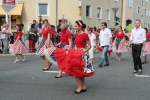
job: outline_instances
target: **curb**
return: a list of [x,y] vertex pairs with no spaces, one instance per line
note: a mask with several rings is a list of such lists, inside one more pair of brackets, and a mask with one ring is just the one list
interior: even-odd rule
[[[16,55],[10,54],[0,54],[0,57],[9,57],[14,56]],[[26,56],[33,56],[37,54],[35,53],[27,53],[22,55]]]

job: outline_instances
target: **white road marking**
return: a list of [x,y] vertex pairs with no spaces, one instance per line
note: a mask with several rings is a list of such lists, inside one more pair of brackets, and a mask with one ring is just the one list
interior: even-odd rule
[[137,77],[146,77],[144,78],[150,77],[149,75],[134,75]]
[[[59,71],[45,71],[43,72],[50,73],[59,73]],[[63,73],[64,73],[64,72],[63,71]]]

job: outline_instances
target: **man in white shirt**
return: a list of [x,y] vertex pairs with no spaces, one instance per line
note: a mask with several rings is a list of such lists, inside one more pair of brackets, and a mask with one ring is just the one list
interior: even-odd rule
[[[140,20],[136,20],[135,24],[135,28],[133,30],[132,28],[130,40],[130,44],[132,44],[132,53],[134,65],[134,70],[133,74],[137,73],[142,74],[142,65],[140,56],[141,54],[142,48],[145,47],[146,36],[146,32],[143,28],[139,27],[141,26],[141,21]],[[128,48],[130,46],[129,44]]]
[[112,43],[112,36],[111,32],[107,27],[107,23],[105,22],[103,22],[101,26],[102,26],[102,30],[100,31],[99,38],[99,43],[103,50],[102,53],[102,57],[99,65],[98,65],[101,69],[102,67],[105,59],[106,64],[103,66],[109,66],[109,62],[107,54],[107,51],[109,47]]
[[5,54],[8,53],[7,51],[9,43],[8,40],[9,36],[11,33],[11,32],[8,28],[9,25],[7,24],[6,23],[5,28],[2,29],[3,38],[2,39],[4,46],[3,54],[4,52]]

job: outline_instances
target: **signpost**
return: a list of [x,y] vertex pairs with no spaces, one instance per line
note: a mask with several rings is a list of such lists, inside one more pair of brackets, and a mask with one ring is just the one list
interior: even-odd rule
[[2,6],[6,13],[6,16],[5,16],[7,24],[8,24],[8,13],[13,10],[16,6],[17,4],[17,0],[2,0]]
[[119,9],[120,8],[112,8],[112,9],[114,13],[114,18],[115,26],[116,28],[116,15]]

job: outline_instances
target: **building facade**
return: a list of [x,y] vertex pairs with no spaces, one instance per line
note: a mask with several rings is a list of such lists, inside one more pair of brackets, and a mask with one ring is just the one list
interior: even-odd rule
[[[108,26],[108,28],[116,28],[115,21],[114,19],[116,18],[114,17],[115,15],[112,9],[113,8],[118,8],[118,10],[116,14],[117,17],[121,18],[122,16],[122,0],[82,0],[82,12],[81,17],[82,15],[82,19],[87,25],[88,26],[96,26],[97,28],[101,28],[101,23],[103,22],[107,22]],[[121,25],[121,22],[119,22],[119,25]]]
[[[39,17],[37,16],[41,15],[42,17],[42,19],[48,19],[51,25],[55,25],[55,26],[59,24],[59,22],[64,21],[65,21],[69,24],[74,25],[75,21],[77,20],[81,20],[81,15],[79,13],[79,0],[18,0],[18,4],[16,8],[15,7],[16,11],[13,10],[10,14],[9,12],[9,23],[13,30],[15,25],[15,24],[20,23],[24,23],[27,32],[30,27],[30,25],[34,19],[35,20],[38,22],[39,22]],[[2,22],[2,20],[5,20],[5,12],[1,6],[0,7],[0,22]],[[22,8],[18,8],[17,9],[18,5],[22,5]],[[14,13],[17,11],[22,12],[20,13]]]
[[148,27],[146,28],[150,29],[150,0],[123,0],[123,12],[122,25],[124,28],[130,24],[134,25],[136,19],[140,19],[142,23],[142,27]]

